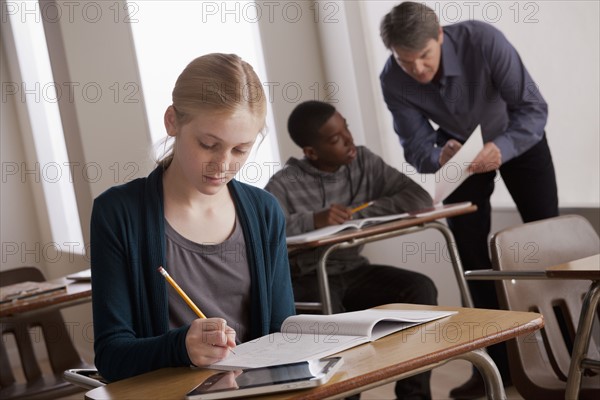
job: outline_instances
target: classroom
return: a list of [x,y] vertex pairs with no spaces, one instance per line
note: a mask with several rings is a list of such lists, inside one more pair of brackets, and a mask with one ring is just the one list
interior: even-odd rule
[[[391,53],[380,37],[380,21],[399,1],[336,0],[302,1],[221,1],[113,0],[109,1],[1,0],[0,73],[2,77],[1,130],[1,273],[23,266],[37,267],[48,281],[90,269],[90,229],[94,200],[109,188],[148,176],[166,150],[165,109],[171,105],[171,92],[179,74],[193,58],[210,53],[236,54],[253,66],[266,97],[265,134],[236,175],[236,180],[261,190],[290,157],[300,158],[304,155],[288,133],[288,116],[305,100],[331,103],[345,118],[356,145],[364,146],[433,196],[439,175],[418,172],[406,159],[381,89],[380,74]],[[580,215],[599,235],[600,223],[600,3],[593,1],[437,1],[419,1],[435,11],[442,27],[466,21],[482,21],[500,30],[515,48],[549,107],[545,132],[555,168],[560,215]],[[393,265],[429,276],[437,289],[437,304],[446,307],[464,307],[465,295],[456,279],[452,243],[436,227],[368,243],[361,254],[375,264]],[[60,309],[69,337],[81,358],[90,365],[94,362],[94,322],[90,298]],[[510,192],[498,174],[491,200],[491,234],[523,223]],[[449,399],[449,391],[469,378],[472,364],[464,360],[454,360],[432,371],[432,398]],[[507,248],[515,260],[536,254],[537,237]],[[394,399],[392,380],[382,387],[366,390],[361,399]],[[15,340],[1,338],[13,366],[19,364]],[[45,346],[38,331],[33,331],[35,354],[44,354]],[[510,386],[506,388],[509,399],[529,398]],[[252,96],[249,87],[239,87],[241,97]],[[459,98],[465,95],[460,90],[447,96]],[[63,399],[83,398],[84,391]]]

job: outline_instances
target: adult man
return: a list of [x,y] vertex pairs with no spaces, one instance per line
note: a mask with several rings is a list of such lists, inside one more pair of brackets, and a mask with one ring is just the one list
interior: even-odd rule
[[[445,202],[471,201],[479,207],[476,213],[450,219],[449,224],[456,238],[459,252],[466,269],[490,268],[487,240],[490,229],[490,199],[498,169],[525,223],[558,215],[558,200],[555,173],[544,130],[547,118],[547,105],[516,51],[500,31],[490,25],[476,21],[467,21],[441,28],[433,10],[420,3],[404,2],[391,10],[381,21],[380,34],[385,45],[392,53],[380,76],[385,101],[394,118],[394,128],[400,139],[406,160],[423,173],[434,173],[456,153],[475,128],[480,124],[485,145],[470,167],[475,174],[466,180]],[[494,282],[469,282],[476,308],[498,308]],[[472,398],[482,395],[484,389],[479,375],[475,374],[468,382],[449,393],[454,398]],[[504,377],[508,381],[506,355],[503,347],[492,346],[489,350]],[[436,131],[429,121],[434,121],[439,127]]]

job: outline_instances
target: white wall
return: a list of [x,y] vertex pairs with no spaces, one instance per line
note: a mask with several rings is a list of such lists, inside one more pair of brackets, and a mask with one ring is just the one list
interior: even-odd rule
[[[273,2],[273,13],[266,13],[269,9],[263,7],[263,15],[258,21],[265,60],[265,65],[267,76],[261,78],[269,82],[267,94],[274,114],[274,121],[278,134],[278,141],[282,164],[291,156],[300,157],[303,152],[292,142],[287,133],[287,117],[298,103],[307,100],[326,100],[325,86],[327,85],[321,59],[321,50],[318,34],[318,24],[313,20],[314,11],[310,9],[312,2],[296,2],[293,9],[286,13],[280,3]],[[298,14],[292,12],[296,7],[300,10]]]

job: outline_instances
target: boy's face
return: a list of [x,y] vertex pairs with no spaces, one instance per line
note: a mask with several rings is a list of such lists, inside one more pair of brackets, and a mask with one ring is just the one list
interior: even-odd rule
[[308,146],[303,149],[305,154],[314,166],[319,169],[328,172],[335,172],[340,166],[348,164],[356,158],[357,154],[357,150],[354,144],[352,135],[348,128],[347,122],[337,110],[319,130],[314,142],[313,146]]

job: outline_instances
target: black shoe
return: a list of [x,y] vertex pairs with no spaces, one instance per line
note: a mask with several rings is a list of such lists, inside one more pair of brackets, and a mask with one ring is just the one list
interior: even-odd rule
[[473,373],[469,380],[460,386],[455,388],[450,391],[449,396],[454,399],[468,400],[480,398],[486,395],[485,389],[485,385],[483,379],[479,373]]

